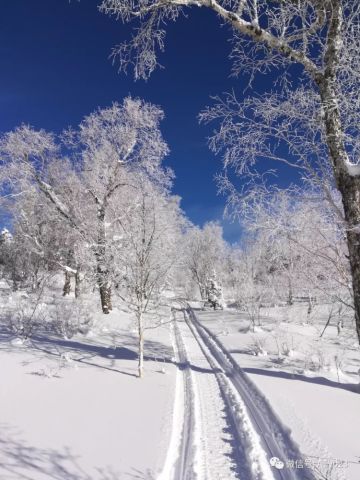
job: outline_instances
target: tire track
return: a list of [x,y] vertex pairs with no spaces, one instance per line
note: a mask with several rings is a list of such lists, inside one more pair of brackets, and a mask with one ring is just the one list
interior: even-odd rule
[[[303,458],[297,446],[292,440],[289,429],[284,427],[264,397],[238,365],[222,344],[211,332],[199,322],[193,310],[187,304],[186,311],[189,318],[188,323],[194,334],[205,346],[204,351],[222,370],[226,379],[222,378],[220,383],[224,383],[224,394],[231,406],[234,401],[244,405],[251,423],[259,436],[262,447],[266,454],[267,458],[277,457],[284,461],[288,459],[294,460]],[[272,469],[273,478],[280,480],[316,480],[313,473],[309,468],[297,469],[284,468],[280,470]],[[237,429],[241,437],[241,421],[236,423]],[[234,392],[236,398],[230,399]]]
[[[178,470],[176,480],[235,480],[240,479],[235,446],[237,442],[233,435],[234,430],[233,425],[227,411],[227,407],[220,389],[217,376],[220,372],[219,367],[210,364],[203,352],[187,321],[186,313],[183,312],[184,318],[176,322],[176,326],[178,338],[178,343],[183,350],[183,354],[186,359],[185,369],[190,375],[192,395],[192,418],[194,423],[190,432],[192,436],[190,443],[187,435],[189,432],[188,427],[184,427],[183,441],[186,445],[181,451],[189,451],[189,442],[192,447],[191,450],[192,458],[179,459],[178,464],[187,466]],[[244,478],[250,479],[248,475]]]
[[196,447],[195,444],[195,402],[191,375],[185,347],[179,329],[174,311],[173,331],[176,350],[176,358],[179,367],[182,371],[184,392],[183,393],[183,422],[181,436],[181,440],[178,458],[175,464],[173,480],[195,480],[196,478],[194,463]]

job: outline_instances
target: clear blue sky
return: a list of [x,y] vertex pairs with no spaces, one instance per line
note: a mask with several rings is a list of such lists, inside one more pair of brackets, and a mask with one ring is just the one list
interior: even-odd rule
[[[142,81],[134,82],[131,75],[118,74],[117,69],[108,58],[112,47],[130,36],[130,28],[98,12],[96,0],[8,0],[2,2],[0,22],[0,131],[10,130],[22,122],[58,132],[68,125],[75,125],[98,106],[107,106],[130,93],[162,106],[167,116],[161,128],[172,152],[166,162],[175,170],[176,178],[174,192],[182,197],[182,207],[193,222],[202,225],[205,221],[221,219],[225,199],[217,195],[213,175],[222,168],[220,158],[215,158],[206,145],[206,138],[210,131],[208,127],[199,126],[197,116],[200,110],[210,102],[209,97],[234,88],[241,92],[243,87],[237,79],[229,78],[230,64],[227,58],[230,50],[228,29],[220,24],[215,15],[205,9],[194,9],[189,17],[169,25],[165,53],[160,59],[165,68],[155,72],[147,82]],[[231,242],[237,241],[240,233],[240,226],[224,222],[225,237]],[[263,82],[270,81],[264,77]]]

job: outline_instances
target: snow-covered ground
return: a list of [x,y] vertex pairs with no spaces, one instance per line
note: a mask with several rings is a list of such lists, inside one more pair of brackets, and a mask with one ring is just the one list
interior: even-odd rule
[[[325,332],[323,338],[319,338],[326,318],[326,306],[315,308],[310,325],[303,322],[305,306],[298,305],[291,307],[268,308],[261,319],[261,326],[251,332],[246,314],[233,309],[222,311],[207,311],[195,310],[196,316],[201,322],[227,350],[232,357],[264,395],[283,424],[291,429],[291,437],[299,446],[306,463],[316,466],[316,470],[327,479],[344,478],[355,480],[360,479],[360,450],[357,440],[360,427],[360,396],[359,377],[360,353],[354,335],[350,329],[344,328],[339,337],[334,326],[329,327]],[[296,463],[297,458],[282,458],[292,468],[301,467],[300,462]]]
[[145,346],[145,374],[143,379],[137,379],[136,335],[129,315],[116,309],[108,316],[100,315],[91,335],[85,336],[79,335],[68,340],[59,337],[37,334],[24,345],[16,341],[3,328],[0,338],[0,480],[91,480],[154,479],[163,466],[171,431],[171,420],[174,398],[176,367],[171,363],[172,355],[171,338],[168,325],[148,331]]
[[[164,325],[146,331],[144,379],[137,379],[137,334],[131,315],[123,310],[116,309],[109,315],[98,314],[94,303],[92,312],[94,323],[90,332],[67,339],[41,329],[24,343],[17,340],[3,324],[0,331],[0,480],[120,480],[124,479],[163,480],[264,480],[341,479],[358,480],[360,476],[360,453],[358,445],[360,395],[359,382],[360,353],[350,328],[345,327],[339,335],[336,327],[330,326],[320,340],[320,334],[327,316],[327,306],[316,307],[311,317],[306,316],[304,306],[270,308],[263,312],[260,325],[251,332],[246,314],[234,309],[219,311],[201,310],[194,302],[192,310],[183,302],[174,302],[172,312],[168,307],[163,310]],[[2,319],[6,318],[6,309],[17,307],[22,293],[10,294],[2,289]],[[279,457],[280,469],[270,466],[271,457]],[[315,474],[301,465],[315,468]]]

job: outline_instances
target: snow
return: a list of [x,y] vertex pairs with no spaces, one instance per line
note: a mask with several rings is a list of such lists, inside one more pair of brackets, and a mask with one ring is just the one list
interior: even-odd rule
[[[244,313],[231,309],[221,312],[196,311],[196,316],[221,342],[252,381],[261,391],[283,424],[291,429],[291,437],[299,446],[306,461],[310,462],[319,461],[319,469],[324,475],[331,464],[338,464],[332,467],[331,478],[358,480],[360,476],[359,452],[356,440],[360,427],[359,411],[360,405],[360,394],[359,378],[360,352],[358,346],[354,346],[354,338],[349,328],[344,328],[339,339],[335,325],[327,329],[322,340],[318,340],[326,316],[320,306],[313,319],[313,325],[301,324],[300,310],[305,307],[295,306],[269,309],[263,315],[261,329],[254,333],[249,332],[248,326],[249,322]],[[267,346],[268,356],[254,355],[253,351],[259,341]],[[290,458],[279,458],[283,462],[297,460]],[[277,350],[280,341],[280,351],[283,344],[286,354]],[[289,320],[285,322],[279,321],[279,315]],[[337,361],[338,369],[333,366]]]
[[[149,480],[210,479],[302,480],[302,471],[293,466],[298,462],[319,462],[319,470],[333,480],[359,480],[360,468],[356,439],[360,428],[358,413],[360,405],[359,384],[360,353],[347,321],[338,336],[336,323],[328,327],[323,338],[319,338],[326,320],[327,306],[315,306],[310,323],[305,323],[307,304],[263,309],[259,325],[253,326],[246,314],[232,308],[222,311],[204,310],[193,302],[193,311],[179,301],[169,320],[170,309],[164,306],[159,328],[147,330],[145,341],[145,373],[142,379],[137,378],[137,338],[134,320],[125,307],[104,316],[92,304],[93,328],[86,334],[66,339],[42,330],[26,341],[12,335],[0,325],[0,372],[2,383],[0,394],[0,480],[44,480],[48,478],[86,480],[145,479]],[[24,292],[10,293],[4,284],[2,307],[4,311],[17,305]],[[49,312],[48,299],[45,295],[43,310]],[[337,462],[329,477],[328,465]]]
[[354,164],[350,162],[347,162],[346,165],[346,169],[349,175],[355,177],[360,175],[360,164]]
[[353,440],[358,437],[360,423],[356,414],[359,408],[359,399],[356,394],[336,388],[293,380],[253,374],[251,378],[255,383],[266,395],[272,406],[279,414],[283,422],[291,427],[293,437],[302,447],[305,457],[317,456],[323,459],[328,458],[339,459],[351,462],[345,470],[347,479],[358,479],[360,474],[360,466],[357,460],[359,456],[358,446]]
[[247,454],[249,458],[251,469],[255,478],[259,477],[265,480],[273,480],[274,478],[269,466],[269,462],[266,456],[266,454],[261,445],[261,440],[259,436],[256,432],[253,426],[245,404],[242,398],[231,383],[229,382],[227,386],[227,395],[231,398],[233,409],[235,410],[238,421],[244,431],[248,437],[248,447]]
[[[229,424],[228,420],[224,414],[221,413],[225,411],[225,405],[214,375],[208,375],[212,368],[204,356],[196,340],[184,324],[181,324],[182,334],[186,340],[187,353],[189,360],[198,370],[192,369],[191,374],[195,398],[195,413],[194,418],[196,427],[195,442],[195,470],[197,477],[202,480],[209,478],[218,478],[221,474],[226,478],[231,479],[236,478],[236,466],[233,449],[231,446],[231,437],[229,434]],[[226,461],[227,456],[231,461]]]
[[65,271],[69,273],[76,274],[77,272],[76,270],[66,265],[63,266],[63,267]]
[[[248,464],[251,472],[241,472],[241,478],[272,478],[272,474],[276,479],[300,479],[296,472],[289,470],[283,475],[280,467],[269,472],[269,466],[265,461],[266,455],[269,462],[271,458],[289,458],[293,457],[302,458],[301,454],[289,435],[288,429],[285,428],[261,393],[236,364],[229,353],[212,333],[199,324],[194,312],[190,310],[193,328],[197,331],[197,335],[206,346],[202,351],[207,351],[206,356],[209,360],[209,353],[213,359],[209,361],[216,373],[217,364],[226,375],[215,373],[221,386],[223,397],[227,403],[229,412],[235,412],[232,433],[233,438],[236,442],[239,457],[237,465],[243,467]],[[306,478],[312,479],[314,475],[306,468]],[[258,442],[261,437],[261,446]]]
[[[175,480],[176,471],[175,467],[177,459],[180,454],[182,429],[184,421],[184,403],[183,399],[184,391],[184,386],[183,375],[180,369],[177,369],[176,374],[176,379],[173,410],[171,422],[171,436],[169,446],[167,450],[166,457],[163,468],[157,478],[157,480]],[[172,337],[173,343],[172,341],[173,348],[176,353],[177,357],[172,359],[175,361],[180,361],[175,339],[175,335],[173,329],[173,325],[171,325]]]
[[173,364],[166,364],[166,375],[160,373],[163,367],[161,359],[168,361],[172,354],[168,325],[149,332],[145,347],[145,354],[149,359],[145,363],[145,375],[143,379],[136,378],[136,338],[129,334],[131,318],[116,310],[107,317],[106,334],[99,328],[92,337],[78,337],[68,340],[52,337],[35,337],[27,347],[9,339],[8,335],[1,335],[0,350],[0,374],[2,381],[0,396],[0,479],[5,480],[24,478],[31,480],[50,479],[105,480],[125,478],[154,478],[163,466],[171,432],[171,416],[173,410],[176,368]]
[[3,228],[0,233],[0,243],[2,242],[6,244],[10,244],[12,241],[13,237],[9,230],[7,228]]
[[13,346],[22,346],[26,344],[25,340],[21,338],[16,337],[11,340],[10,339],[10,344]]

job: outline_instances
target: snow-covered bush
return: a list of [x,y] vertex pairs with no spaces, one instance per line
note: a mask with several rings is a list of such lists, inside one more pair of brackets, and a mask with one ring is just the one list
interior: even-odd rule
[[255,327],[260,325],[261,321],[260,316],[262,305],[262,292],[261,288],[253,282],[249,281],[249,282],[242,285],[238,292],[237,299],[237,304],[239,308],[247,313],[251,325],[252,331],[255,331]]
[[209,222],[202,228],[194,227],[189,229],[184,239],[185,243],[185,247],[183,252],[185,269],[190,279],[196,283],[202,300],[208,301],[208,284],[213,275],[214,271],[221,273],[223,269],[223,265],[225,261],[227,249],[227,245],[223,238],[223,231],[221,226],[217,223],[213,222]]
[[87,334],[91,329],[93,325],[93,319],[88,309],[84,303],[72,298],[64,299],[55,300],[52,308],[51,317],[51,329],[65,338],[69,339],[78,333]]
[[309,354],[305,360],[305,370],[310,370],[316,372],[325,370],[329,370],[331,365],[331,359],[324,350],[323,348],[319,347],[315,348],[313,352],[309,352]]
[[218,282],[216,276],[215,272],[209,279],[206,287],[207,295],[207,302],[214,310],[219,309],[223,309],[224,307],[222,287]]
[[45,305],[39,301],[39,298],[30,298],[22,298],[17,301],[15,305],[8,314],[8,324],[12,332],[17,336],[25,340],[31,337],[35,332],[37,330],[44,326],[46,319],[46,312]]
[[276,345],[278,358],[279,357],[289,357],[293,356],[295,348],[294,347],[294,340],[293,336],[289,337],[278,332],[276,332],[273,336]]
[[268,353],[265,347],[266,341],[265,337],[257,337],[253,336],[252,338],[252,342],[249,347],[252,354],[256,356],[266,356],[269,354]]

